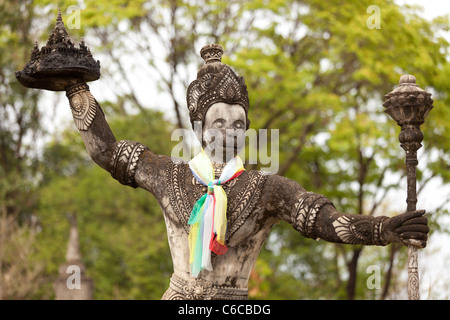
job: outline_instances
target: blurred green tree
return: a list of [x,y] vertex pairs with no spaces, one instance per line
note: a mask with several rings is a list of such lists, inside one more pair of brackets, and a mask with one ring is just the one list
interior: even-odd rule
[[[46,261],[46,271],[48,278],[57,275],[59,265],[63,263],[67,246],[69,230],[69,215],[76,214],[80,236],[80,246],[87,272],[94,280],[95,293],[93,299],[159,299],[167,286],[172,270],[171,260],[163,216],[156,200],[145,191],[126,187],[111,178],[109,174],[84,157],[86,151],[74,128],[69,127],[58,140],[49,144],[45,150],[43,161],[46,167],[46,176],[40,190],[39,208],[37,214],[41,231],[34,240],[38,252],[32,257],[37,261]],[[170,138],[172,125],[163,120],[163,114],[152,111],[143,111],[137,114],[109,121],[116,135],[124,139],[130,137],[152,147],[153,151],[161,154],[170,154],[171,147]],[[45,290],[50,296],[53,290],[50,281]]]
[[40,93],[36,91],[28,90],[22,86],[15,80],[14,71],[18,70],[28,61],[33,39],[37,34],[32,25],[36,17],[34,10],[35,6],[32,1],[22,1],[20,7],[14,2],[0,1],[0,18],[2,22],[0,26],[0,299],[22,299],[37,292],[41,283],[46,280],[42,273],[43,265],[39,264],[29,265],[29,259],[35,248],[33,244],[36,233],[34,211],[36,207],[38,172],[37,160],[39,152],[33,144],[35,139],[41,138],[44,132],[40,120],[41,113],[37,104]]

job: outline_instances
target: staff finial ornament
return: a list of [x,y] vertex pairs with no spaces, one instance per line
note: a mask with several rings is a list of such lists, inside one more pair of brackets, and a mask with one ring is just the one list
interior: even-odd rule
[[[417,155],[417,151],[422,145],[423,135],[420,129],[420,125],[424,123],[426,117],[433,107],[433,101],[431,98],[431,94],[426,92],[417,85],[415,77],[411,75],[403,75],[400,79],[399,84],[394,90],[385,96],[386,100],[383,104],[385,108],[385,112],[393,118],[401,128],[399,139],[401,146],[406,151],[406,158],[405,162],[406,166],[407,182],[407,212],[416,210],[417,197],[416,184],[416,167],[418,164]],[[414,239],[411,239],[408,248],[408,295],[410,300],[420,300],[419,289],[418,258],[418,246],[414,244]]]

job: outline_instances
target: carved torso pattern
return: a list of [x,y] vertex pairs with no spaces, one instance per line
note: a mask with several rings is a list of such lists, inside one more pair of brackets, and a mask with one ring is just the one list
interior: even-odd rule
[[[234,234],[245,221],[258,201],[267,176],[259,171],[245,171],[241,176],[222,186],[227,195],[228,203],[227,215],[228,219],[227,240]],[[200,197],[206,193],[206,187],[197,182],[191,173],[187,164],[170,162],[166,172],[166,178],[170,202],[177,219],[181,222],[186,233],[189,233],[189,225],[187,224],[193,207],[195,203]],[[216,178],[220,176],[221,168],[216,168]]]

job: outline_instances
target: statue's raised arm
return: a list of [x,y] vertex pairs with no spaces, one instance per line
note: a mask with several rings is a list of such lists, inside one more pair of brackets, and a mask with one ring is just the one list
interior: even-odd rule
[[[65,91],[68,98],[75,125],[79,131],[88,152],[92,159],[101,167],[111,173],[111,175],[121,183],[133,187],[141,186],[150,191],[155,188],[148,179],[140,184],[136,181],[135,176],[137,170],[139,157],[148,148],[137,142],[125,140],[117,141],[105,118],[104,114],[100,106],[90,91],[87,82],[96,80],[100,78],[100,65],[99,61],[94,60],[90,51],[83,39],[77,48],[66,30],[59,11],[56,25],[45,46],[40,49],[36,43],[32,51],[30,59],[24,69],[16,73],[17,79],[26,87],[57,91]],[[141,167],[151,162],[147,161]]]
[[75,124],[80,133],[87,150],[92,159],[101,167],[111,173],[112,177],[116,179],[121,183],[133,187],[139,186],[135,180],[135,176],[138,160],[141,154],[149,148],[138,142],[126,140],[117,141],[106,120],[103,111],[90,91],[88,85],[82,81],[75,81],[65,87],[67,97],[68,97]]

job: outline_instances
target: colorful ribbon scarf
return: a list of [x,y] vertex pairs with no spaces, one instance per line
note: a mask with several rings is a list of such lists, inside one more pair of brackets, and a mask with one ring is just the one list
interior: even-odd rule
[[189,234],[189,242],[191,273],[196,278],[202,269],[212,270],[211,259],[211,251],[219,255],[225,254],[228,249],[225,243],[225,239],[227,227],[227,219],[226,215],[227,207],[227,196],[221,185],[239,176],[245,170],[242,161],[238,156],[229,161],[226,165],[219,179],[215,179],[214,168],[208,156],[203,151],[189,162],[189,166],[194,176],[198,182],[208,187],[208,191],[195,203],[188,222],[191,226]]

